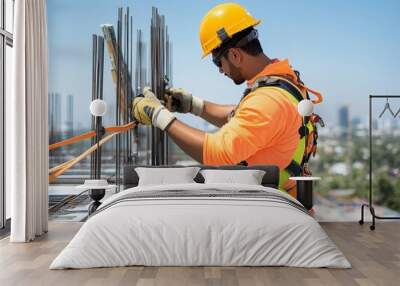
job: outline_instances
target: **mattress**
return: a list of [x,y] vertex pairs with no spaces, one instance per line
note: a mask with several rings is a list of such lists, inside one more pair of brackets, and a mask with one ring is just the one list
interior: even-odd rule
[[84,224],[75,236],[50,265],[50,269],[109,267],[140,265],[149,266],[276,266],[311,267],[350,268],[349,262],[316,221],[297,200],[284,193],[272,188],[254,185],[228,184],[193,184],[184,184],[134,187],[121,192],[105,200],[99,208]]

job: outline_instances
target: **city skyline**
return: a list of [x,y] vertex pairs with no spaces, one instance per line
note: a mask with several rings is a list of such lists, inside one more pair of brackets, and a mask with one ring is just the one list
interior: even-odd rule
[[[85,130],[90,129],[91,115],[88,107],[86,116],[87,118],[82,121],[76,119],[74,115],[77,108],[75,99],[75,96],[71,94],[62,94],[58,92],[49,92],[49,128],[51,131],[51,126],[66,135],[71,134],[70,131]],[[336,115],[334,119],[338,130],[343,130],[350,126],[354,129],[368,129],[369,121],[369,115],[364,113],[364,116],[354,115],[351,105],[341,105],[335,110]],[[400,129],[400,112],[394,119],[388,111],[379,118],[379,115],[385,106],[385,98],[380,103],[373,105],[373,130],[388,132],[392,129]],[[113,104],[109,105],[108,106],[107,112],[104,117],[106,124],[113,125],[115,124],[115,113]],[[216,127],[205,121],[202,121],[201,129],[208,131],[215,131]],[[392,104],[395,114],[400,106],[400,97],[398,100],[398,105]],[[329,134],[330,130],[325,133],[323,128],[319,128],[322,135]]]

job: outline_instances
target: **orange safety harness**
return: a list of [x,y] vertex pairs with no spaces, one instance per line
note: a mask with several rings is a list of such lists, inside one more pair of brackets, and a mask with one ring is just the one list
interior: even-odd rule
[[[312,113],[311,115],[303,118],[303,122],[299,129],[300,140],[290,163],[285,169],[281,170],[279,187],[283,188],[289,176],[311,176],[312,174],[308,166],[309,158],[315,156],[317,149],[318,133],[317,124],[324,128],[324,123],[322,119],[319,115]],[[317,97],[311,101],[315,104],[321,103],[323,99],[322,95],[318,92],[310,89],[304,85],[300,78],[300,75],[298,71],[293,71],[296,77],[295,80],[281,75],[273,75],[263,76],[259,78],[246,89],[241,100],[249,94],[259,88],[268,87],[274,87],[282,89],[287,92],[287,95],[293,103],[297,104],[304,99],[310,99],[309,92]],[[248,164],[245,159],[238,164],[247,166]],[[234,116],[235,110],[230,113],[230,117]]]

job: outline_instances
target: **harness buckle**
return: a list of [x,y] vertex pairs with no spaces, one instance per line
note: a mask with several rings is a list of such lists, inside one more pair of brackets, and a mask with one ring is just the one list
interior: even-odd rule
[[313,120],[314,122],[319,124],[321,127],[321,128],[325,127],[325,124],[323,120],[319,115],[315,115],[315,119]]
[[303,165],[303,173],[302,175],[308,176],[312,176],[312,173],[309,167],[307,162],[306,161]]

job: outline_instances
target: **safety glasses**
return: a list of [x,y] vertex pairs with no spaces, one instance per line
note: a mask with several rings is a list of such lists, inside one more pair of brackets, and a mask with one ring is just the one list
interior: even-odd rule
[[229,51],[229,49],[234,47],[238,48],[242,47],[253,40],[258,38],[258,34],[257,30],[254,29],[247,35],[241,39],[235,44],[229,44],[216,55],[214,56],[213,54],[212,60],[215,65],[219,68],[223,67],[222,66],[221,60],[224,55]]
[[227,49],[225,49],[219,52],[217,55],[212,57],[212,60],[215,65],[219,68],[223,67],[222,66],[222,64],[221,60],[224,55],[228,52],[229,48]]

